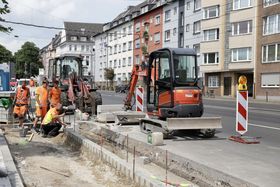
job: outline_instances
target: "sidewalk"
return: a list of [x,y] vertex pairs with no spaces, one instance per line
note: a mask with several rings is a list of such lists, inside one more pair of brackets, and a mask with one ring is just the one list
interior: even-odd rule
[[21,178],[18,172],[14,162],[7,143],[5,138],[2,132],[0,132],[0,172],[3,173],[3,176],[7,175],[6,177],[1,177],[0,175],[0,186],[9,187],[22,187],[24,186]]
[[[203,99],[206,100],[210,100],[225,101],[229,101],[236,102],[236,98],[234,98],[230,96],[221,96],[209,97],[203,96]],[[258,99],[254,99],[251,97],[249,97],[249,103],[254,103],[265,104],[269,104],[280,105],[280,100],[278,101],[269,101],[267,102],[266,100]]]

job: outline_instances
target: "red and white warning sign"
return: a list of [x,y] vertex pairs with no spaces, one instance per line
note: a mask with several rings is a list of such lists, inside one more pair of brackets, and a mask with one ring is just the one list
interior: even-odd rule
[[144,88],[142,87],[137,87],[136,90],[136,95],[135,93],[136,97],[136,111],[142,111],[143,113],[144,109]]
[[248,91],[237,91],[237,104],[236,121],[236,131],[242,135],[247,132],[248,128]]

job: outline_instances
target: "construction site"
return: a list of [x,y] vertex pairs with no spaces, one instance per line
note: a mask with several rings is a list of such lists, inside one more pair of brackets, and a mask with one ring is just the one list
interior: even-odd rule
[[[62,123],[66,125],[60,129],[58,136],[43,136],[39,133],[32,131],[33,121],[33,112],[30,108],[26,114],[27,120],[23,123],[23,127],[19,127],[18,121],[12,116],[12,109],[9,98],[15,97],[15,92],[1,92],[1,117],[3,124],[1,125],[0,168],[1,173],[0,182],[1,186],[62,186],[151,187],[163,186],[172,187],[221,186],[225,187],[278,186],[280,182],[279,178],[280,168],[278,156],[280,149],[261,142],[260,138],[247,132],[248,136],[243,136],[248,130],[248,102],[247,81],[245,76],[239,77],[239,92],[237,98],[237,108],[230,112],[230,116],[236,112],[236,132],[240,134],[232,133],[235,127],[227,126],[227,117],[209,113],[209,108],[215,105],[205,106],[201,89],[198,85],[196,55],[195,50],[165,48],[150,53],[148,66],[144,68],[137,65],[133,68],[127,93],[123,95],[109,92],[100,93],[93,89],[89,89],[83,81],[78,79],[76,71],[65,75],[68,81],[62,81],[64,90],[62,102],[64,108]],[[69,61],[73,63],[78,57],[68,57],[60,57],[53,63],[60,65]],[[268,112],[272,115],[276,114],[273,119],[277,120],[277,105],[271,105],[274,109],[264,111],[260,110],[256,113],[264,113]],[[139,80],[144,74],[148,80],[140,80],[147,84],[143,87],[139,84]],[[230,135],[223,132],[230,128]]]

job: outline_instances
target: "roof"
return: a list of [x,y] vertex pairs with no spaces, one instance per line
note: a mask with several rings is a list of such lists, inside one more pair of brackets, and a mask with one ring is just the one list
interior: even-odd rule
[[181,55],[196,55],[196,51],[194,49],[186,48],[161,48],[163,49],[159,49],[155,51],[161,51],[168,50],[174,54]]
[[103,31],[103,24],[99,23],[90,23],[72,22],[64,22],[64,27],[66,31],[66,36],[71,36],[69,35],[76,36],[93,36]]

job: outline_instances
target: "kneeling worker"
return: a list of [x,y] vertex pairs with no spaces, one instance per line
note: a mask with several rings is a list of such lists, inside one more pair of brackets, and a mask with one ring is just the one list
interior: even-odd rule
[[42,123],[42,137],[54,137],[58,135],[59,133],[59,131],[63,124],[65,127],[66,125],[60,118],[64,116],[66,114],[64,113],[59,115],[60,112],[62,108],[62,106],[59,102],[56,106],[50,109],[49,110],[45,116]]

